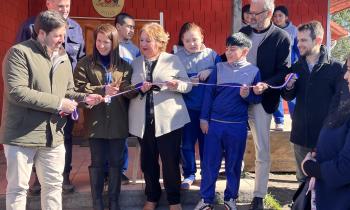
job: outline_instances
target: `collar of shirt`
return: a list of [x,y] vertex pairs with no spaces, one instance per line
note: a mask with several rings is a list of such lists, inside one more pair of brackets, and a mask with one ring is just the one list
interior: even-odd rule
[[229,62],[229,65],[236,68],[237,67],[242,67],[248,64],[247,60],[246,59],[242,59],[242,60],[235,62],[234,61],[231,65]]

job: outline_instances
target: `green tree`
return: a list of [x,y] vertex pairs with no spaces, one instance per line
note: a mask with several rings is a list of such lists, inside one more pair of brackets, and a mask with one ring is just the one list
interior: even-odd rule
[[[331,52],[332,57],[339,60],[339,61],[343,61],[347,58],[345,57],[350,54],[350,37],[345,37],[338,40],[337,43]],[[350,9],[347,9],[340,12],[336,13],[331,16],[331,20],[342,26],[348,30],[349,32],[350,30]]]

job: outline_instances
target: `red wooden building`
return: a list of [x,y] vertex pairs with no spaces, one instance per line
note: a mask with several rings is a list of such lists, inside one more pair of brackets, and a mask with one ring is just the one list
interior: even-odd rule
[[[224,51],[224,44],[226,36],[232,32],[234,27],[234,16],[233,11],[241,6],[240,3],[245,4],[250,0],[151,0],[125,0],[123,11],[132,14],[136,19],[145,20],[157,20],[161,19],[165,28],[170,34],[171,39],[168,46],[168,50],[177,42],[179,29],[184,22],[188,21],[192,21],[198,24],[204,29],[206,45],[221,53]],[[5,54],[9,47],[13,44],[16,34],[21,23],[30,16],[34,16],[45,9],[45,0],[13,0],[9,1],[2,1],[0,5],[0,61],[2,61]],[[295,25],[312,20],[319,20],[327,30],[326,39],[330,40],[330,35],[331,25],[329,19],[330,11],[335,12],[350,7],[350,0],[275,0],[276,5],[284,5],[288,7],[290,11],[290,18]],[[103,21],[100,15],[93,9],[92,0],[72,0],[71,11],[70,16],[80,20],[91,19]],[[2,78],[0,78],[0,93],[3,89]],[[337,34],[343,35],[347,33],[343,31]],[[0,94],[0,100],[1,100],[3,94]]]

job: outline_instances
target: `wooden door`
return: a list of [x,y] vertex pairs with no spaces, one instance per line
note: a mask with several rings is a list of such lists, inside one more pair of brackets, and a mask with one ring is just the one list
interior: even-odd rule
[[[88,55],[92,54],[94,42],[93,33],[96,27],[101,24],[105,23],[109,23],[113,25],[114,25],[114,18],[88,18],[75,17],[71,18],[73,19],[79,23],[83,31],[83,33],[85,41],[86,48],[86,52]],[[147,23],[154,22],[160,23],[160,21],[158,20],[146,20],[136,19],[135,22],[135,32],[132,40],[135,45],[139,47],[139,39],[140,31],[143,25]]]
[[[83,31],[83,34],[85,42],[85,46],[87,55],[91,55],[93,50],[94,42],[94,38],[93,36],[95,28],[99,25],[105,23],[109,23],[113,25],[114,25],[114,19],[110,18],[90,18],[72,17],[72,19],[73,19],[79,23]],[[86,127],[84,121],[86,113],[81,109],[79,109],[79,120],[75,123],[73,132],[73,136],[83,138],[88,138],[87,133]],[[160,21],[158,20],[140,20],[136,19],[135,22],[135,32],[134,36],[132,40],[135,45],[139,47],[139,39],[140,31],[143,25],[147,23],[154,22],[160,23]]]

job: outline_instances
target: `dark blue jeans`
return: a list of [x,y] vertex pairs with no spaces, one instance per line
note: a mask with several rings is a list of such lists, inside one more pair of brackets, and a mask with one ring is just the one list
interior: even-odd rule
[[123,156],[125,145],[125,139],[110,139],[94,138],[90,138],[89,140],[91,156],[91,167],[96,168],[101,168],[105,167],[105,164],[107,160],[109,164],[109,167],[114,168],[118,168],[121,170],[123,163]]
[[[280,99],[279,107],[278,108],[273,114],[274,119],[276,124],[283,124],[284,122],[284,116],[283,101],[284,100]],[[291,119],[294,111],[295,103],[295,99],[291,101],[289,101],[287,102],[289,111],[291,117]]]
[[[123,158],[122,173],[125,173],[127,171],[128,165],[128,147],[127,138],[125,141],[125,146],[123,154]],[[106,161],[105,166],[105,172],[108,173],[109,165],[108,161]]]
[[125,147],[123,155],[123,166],[122,168],[123,172],[122,170],[123,173],[127,171],[128,167],[128,144],[126,139],[125,143]]

